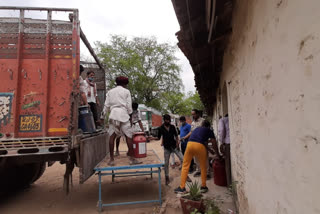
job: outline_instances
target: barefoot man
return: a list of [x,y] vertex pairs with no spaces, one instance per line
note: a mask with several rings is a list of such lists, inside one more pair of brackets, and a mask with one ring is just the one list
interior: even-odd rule
[[106,100],[102,114],[103,119],[106,112],[110,112],[109,119],[109,128],[108,132],[110,137],[109,140],[110,157],[109,166],[115,166],[114,155],[114,141],[117,136],[125,136],[128,148],[128,154],[130,161],[130,165],[141,164],[142,162],[137,161],[134,157],[133,145],[132,138],[133,133],[130,121],[130,116],[133,112],[132,107],[131,92],[126,88],[129,82],[128,78],[123,76],[116,77],[116,82],[117,86],[109,91],[106,96]]

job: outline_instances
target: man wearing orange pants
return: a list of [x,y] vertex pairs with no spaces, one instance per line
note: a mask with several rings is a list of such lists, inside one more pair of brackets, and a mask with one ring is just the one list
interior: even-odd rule
[[[185,186],[191,161],[195,156],[199,160],[200,164],[202,185],[201,186],[201,192],[204,193],[208,191],[208,187],[206,186],[207,172],[206,174],[207,168],[207,149],[210,153],[219,155],[218,150],[217,143],[215,139],[213,131],[210,128],[210,122],[206,120],[202,122],[202,126],[195,129],[190,136],[184,156],[182,169],[181,172],[181,183],[179,187],[175,189],[175,193],[182,193],[186,192]],[[208,141],[212,142],[215,152],[212,149],[208,148]]]

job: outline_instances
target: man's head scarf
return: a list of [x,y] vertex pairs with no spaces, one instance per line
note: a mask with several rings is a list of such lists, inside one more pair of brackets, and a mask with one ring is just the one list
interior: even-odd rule
[[118,76],[116,79],[116,84],[121,86],[126,85],[129,83],[129,79],[126,77],[122,76]]

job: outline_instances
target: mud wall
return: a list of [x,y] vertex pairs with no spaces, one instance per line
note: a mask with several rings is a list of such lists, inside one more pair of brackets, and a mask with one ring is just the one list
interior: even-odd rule
[[[217,93],[217,103],[214,109],[215,115],[213,119],[216,127],[218,117],[223,114],[222,96],[227,96],[231,135],[232,170],[235,189],[237,193],[237,203],[241,214],[262,214],[279,213],[283,214],[320,213],[320,154],[320,27],[320,1],[316,0],[303,1],[299,0],[236,0],[233,15],[233,29],[224,58],[224,64],[220,82],[220,89]],[[225,84],[227,88],[227,94],[221,93]]]

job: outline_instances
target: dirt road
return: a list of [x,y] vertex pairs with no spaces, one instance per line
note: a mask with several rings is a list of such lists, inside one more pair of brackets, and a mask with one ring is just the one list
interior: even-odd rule
[[[13,193],[10,197],[0,199],[0,214],[59,214],[63,213],[74,214],[97,214],[98,189],[98,177],[94,175],[84,184],[79,185],[78,172],[75,168],[73,175],[73,187],[70,194],[66,195],[62,189],[64,169],[64,166],[56,163],[51,167],[47,168],[43,176],[34,184],[31,187],[17,193]],[[105,176],[103,179],[103,190],[102,197],[104,203],[119,202],[128,201],[157,199],[158,193],[158,188],[156,176],[152,179],[145,176],[139,177],[116,178],[116,181],[112,184],[111,177]],[[179,185],[180,179],[180,171],[176,168],[170,170],[170,175],[172,179],[171,185],[165,187],[163,178],[164,174],[162,171],[162,187],[163,192],[162,197],[164,204],[162,209],[163,213],[181,213],[179,200],[173,192],[173,189]],[[103,213],[124,214],[142,214],[159,213],[160,209],[159,204],[139,204],[141,205],[120,206],[109,208],[105,208]],[[226,193],[225,188],[215,187],[215,194],[219,194],[219,197],[225,197],[223,207],[232,207],[232,199]],[[163,157],[163,151],[159,142],[154,141],[148,144],[148,149],[154,149],[162,159]],[[122,142],[120,150],[126,151],[126,146]],[[209,181],[208,184],[209,189],[212,190],[213,181]]]

